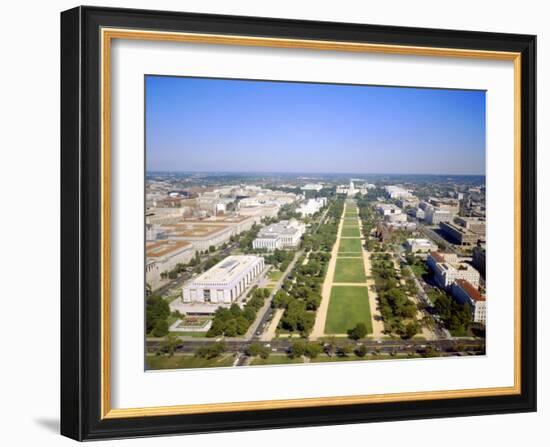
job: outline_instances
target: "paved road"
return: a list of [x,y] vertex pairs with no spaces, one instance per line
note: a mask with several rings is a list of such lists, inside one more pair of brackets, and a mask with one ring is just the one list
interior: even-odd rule
[[[381,352],[414,352],[420,349],[424,349],[429,346],[444,352],[457,352],[476,351],[481,349],[485,346],[485,341],[481,339],[473,339],[451,340],[444,339],[440,340],[414,340],[388,339],[379,341],[367,340],[360,343],[366,346],[368,350],[378,350]],[[214,343],[213,339],[197,339],[194,341],[186,341],[179,346],[176,351],[182,353],[194,353],[197,348],[204,346],[205,342]],[[227,351],[239,353],[243,353],[247,346],[258,341],[234,340],[224,339]],[[271,349],[275,352],[287,352],[292,345],[292,341],[287,339],[274,339],[269,344]],[[147,340],[147,351],[152,353],[157,350],[162,340]],[[341,339],[342,342],[355,343],[347,339]]]
[[[281,277],[275,285],[263,308],[258,312],[259,316],[252,325],[253,329],[251,333],[253,339],[260,340],[263,331],[268,327],[267,323],[275,311],[271,307],[271,303],[275,295],[279,290],[286,279],[294,267],[297,261],[303,254],[305,250],[300,250],[295,255],[292,261]],[[310,233],[315,234],[325,220],[330,206],[323,212],[323,213],[314,229]]]
[[[409,271],[412,277],[415,282],[418,292],[418,298],[421,303],[426,307],[432,307],[433,304],[425,291],[424,286],[419,280],[414,273],[402,255],[399,256],[400,261],[404,263],[406,267]],[[446,328],[442,327],[440,323],[425,309],[423,311],[423,315],[427,316],[432,319],[433,325],[433,331],[438,338],[452,339],[450,332]]]
[[338,222],[337,236],[331,251],[331,256],[328,263],[321,291],[321,301],[316,311],[316,313],[314,325],[310,334],[310,339],[315,340],[319,337],[323,336],[330,298],[334,276],[337,257],[339,249],[345,213],[347,208],[347,203],[344,203],[342,214]]
[[444,246],[446,250],[448,250],[458,255],[462,255],[460,251],[453,245],[446,240],[436,232],[432,229],[422,224],[417,220],[417,228],[422,234],[435,242]]
[[269,296],[266,300],[263,307],[259,310],[257,318],[251,326],[250,333],[246,333],[254,339],[259,340],[262,332],[266,327],[272,312],[271,303],[275,295],[279,290],[286,279],[294,267],[297,261],[304,252],[305,251],[301,250],[296,252],[294,257],[285,271],[275,285]]

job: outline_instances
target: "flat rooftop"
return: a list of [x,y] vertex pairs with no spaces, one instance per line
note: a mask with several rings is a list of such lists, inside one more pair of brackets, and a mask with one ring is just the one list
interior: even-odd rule
[[199,224],[201,225],[206,224],[229,224],[240,223],[251,218],[248,216],[232,215],[234,216],[214,216],[201,219],[195,218],[189,218],[184,220],[184,222]]
[[173,236],[178,237],[199,238],[208,237],[222,231],[227,230],[228,226],[226,225],[204,224],[199,224],[188,222],[189,223],[168,224],[162,225],[161,228]]
[[192,244],[186,241],[168,240],[160,240],[156,241],[146,242],[146,258],[159,258],[182,250],[186,248],[191,248]]
[[430,240],[423,238],[410,238],[406,241],[410,244],[429,245],[435,245]]
[[228,283],[245,271],[254,263],[258,261],[261,257],[249,255],[232,255],[219,262],[207,271],[195,278],[192,282],[195,283]]
[[445,227],[455,231],[463,235],[468,235],[475,236],[475,233],[461,226],[455,224],[451,222],[441,222],[440,224],[441,228],[445,228]]

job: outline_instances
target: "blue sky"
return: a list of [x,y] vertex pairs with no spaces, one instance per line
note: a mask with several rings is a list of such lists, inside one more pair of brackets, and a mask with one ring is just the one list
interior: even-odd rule
[[485,91],[474,91],[303,83],[146,76],[146,163],[148,171],[256,172],[452,174],[485,174]]

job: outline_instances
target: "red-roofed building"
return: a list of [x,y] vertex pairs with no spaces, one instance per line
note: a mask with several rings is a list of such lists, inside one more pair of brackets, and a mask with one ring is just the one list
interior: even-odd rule
[[452,295],[456,301],[462,304],[467,303],[472,306],[473,316],[473,322],[486,324],[486,296],[481,293],[477,288],[467,281],[462,279],[457,279],[451,289]]

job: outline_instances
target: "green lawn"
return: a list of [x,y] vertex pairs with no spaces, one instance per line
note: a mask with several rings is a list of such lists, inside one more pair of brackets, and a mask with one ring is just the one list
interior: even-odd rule
[[366,275],[365,275],[363,259],[362,258],[346,259],[338,258],[335,267],[334,282],[355,282],[360,283],[366,281]]
[[344,257],[345,258],[362,258],[362,253],[358,252],[347,252],[349,253],[343,252],[339,252],[338,254],[338,258]]
[[357,239],[341,239],[340,241],[339,252],[361,252],[362,250],[361,241],[358,237]]
[[332,288],[327,317],[325,325],[325,333],[330,334],[332,333],[337,334],[345,333],[359,322],[365,323],[368,333],[372,333],[372,324],[369,304],[367,287],[343,286],[333,286]]
[[146,355],[146,369],[156,370],[161,369],[201,368],[210,367],[225,367],[232,366],[234,359],[233,355],[229,354],[225,354],[216,359],[207,359],[196,357],[192,355],[179,355],[176,354],[171,357],[165,356]]
[[321,355],[315,358],[310,360],[311,363],[323,363],[334,362],[351,361],[355,361],[368,360],[369,358],[368,356],[364,357],[359,357],[354,354],[355,353],[351,353],[347,356],[337,356],[335,355],[330,357],[326,355]]
[[205,338],[207,332],[203,331],[200,332],[196,331],[173,331],[169,333],[172,334],[180,336],[192,337],[201,338]]
[[268,274],[268,278],[272,281],[278,281],[282,276],[283,274],[284,273],[278,270],[271,270]]
[[353,218],[344,218],[343,225],[344,227],[348,226],[359,227],[359,223],[358,223],[357,219]]
[[344,237],[356,237],[356,238],[360,237],[360,231],[358,226],[356,227],[343,227],[342,230],[341,236]]
[[271,365],[286,364],[290,364],[303,363],[303,358],[291,358],[286,355],[270,355],[266,360],[260,357],[256,357],[252,359],[250,365],[258,366],[259,365]]
[[424,274],[428,272],[427,268],[422,264],[415,264],[411,266],[410,267],[413,272],[417,277],[421,277]]

